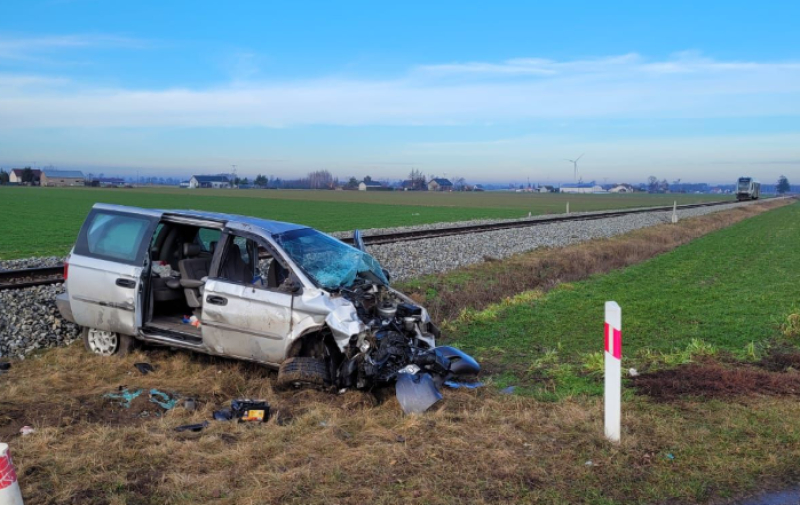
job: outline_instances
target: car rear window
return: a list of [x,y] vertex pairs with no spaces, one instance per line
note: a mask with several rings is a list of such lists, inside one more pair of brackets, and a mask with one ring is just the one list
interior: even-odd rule
[[94,211],[87,219],[76,244],[76,253],[114,261],[136,264],[141,263],[143,253],[142,242],[146,240],[149,244],[149,239],[152,234],[154,221],[149,217],[99,211]]

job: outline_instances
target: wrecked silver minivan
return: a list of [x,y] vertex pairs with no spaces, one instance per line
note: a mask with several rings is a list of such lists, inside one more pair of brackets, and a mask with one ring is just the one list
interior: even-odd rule
[[65,292],[56,300],[63,317],[83,327],[84,344],[91,352],[105,356],[126,353],[137,340],[251,361],[278,368],[277,385],[367,389],[400,381],[397,391],[414,391],[400,401],[406,411],[420,410],[425,403],[435,401],[440,384],[452,375],[476,374],[480,367],[471,357],[451,347],[435,347],[439,332],[425,309],[389,286],[388,275],[366,251],[357,233],[355,248],[310,227],[248,217],[188,210],[160,210],[98,204],[89,213],[65,266]]

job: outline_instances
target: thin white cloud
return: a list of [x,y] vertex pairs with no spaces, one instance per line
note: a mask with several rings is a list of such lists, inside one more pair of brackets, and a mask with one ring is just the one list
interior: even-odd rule
[[516,59],[501,63],[473,63],[415,67],[400,77],[385,80],[329,78],[278,82],[236,80],[228,85],[210,88],[126,89],[98,88],[78,82],[58,82],[30,88],[14,85],[15,76],[0,75],[0,123],[20,127],[134,127],[163,126],[204,127],[331,125],[435,125],[499,123],[535,119],[606,118],[686,118],[755,117],[800,115],[800,62],[747,62],[710,60],[693,53],[682,53],[662,61],[652,61],[633,54],[590,60],[558,61],[535,59]]
[[0,35],[0,60],[33,60],[40,59],[45,55],[51,55],[55,53],[82,48],[100,47],[105,48],[118,48],[141,49],[150,47],[150,43],[145,40],[115,35],[103,34],[82,34],[78,35],[45,36],[37,37],[17,37],[5,35]]

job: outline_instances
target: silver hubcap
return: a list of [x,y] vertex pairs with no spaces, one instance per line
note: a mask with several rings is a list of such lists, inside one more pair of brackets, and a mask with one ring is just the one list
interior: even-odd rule
[[90,349],[96,354],[104,356],[111,356],[116,352],[118,345],[118,338],[117,334],[112,332],[93,329],[90,329],[87,338]]

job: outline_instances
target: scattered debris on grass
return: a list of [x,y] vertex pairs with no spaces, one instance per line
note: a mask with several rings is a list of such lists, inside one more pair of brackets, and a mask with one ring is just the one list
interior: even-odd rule
[[127,387],[120,387],[117,393],[108,393],[104,395],[107,398],[118,401],[121,406],[127,409],[131,407],[131,402],[141,395],[142,391],[143,390],[139,389],[133,391],[129,391]]
[[204,421],[201,423],[182,425],[175,428],[174,427],[174,431],[179,432],[191,431],[192,432],[199,432],[210,425],[208,421]]
[[140,362],[138,363],[134,363],[134,367],[143,375],[146,375],[151,372],[155,371],[155,368],[149,363],[144,362]]
[[251,421],[264,422],[268,421],[270,416],[270,407],[269,403],[263,400],[238,399],[231,402],[231,413],[232,417],[245,422]]
[[178,400],[177,396],[168,394],[157,389],[151,389],[149,392],[150,402],[154,403],[166,410],[170,410],[174,408]]
[[474,389],[485,386],[482,382],[463,382],[452,380],[448,380],[444,382],[445,386],[451,389],[460,389],[458,388]]

